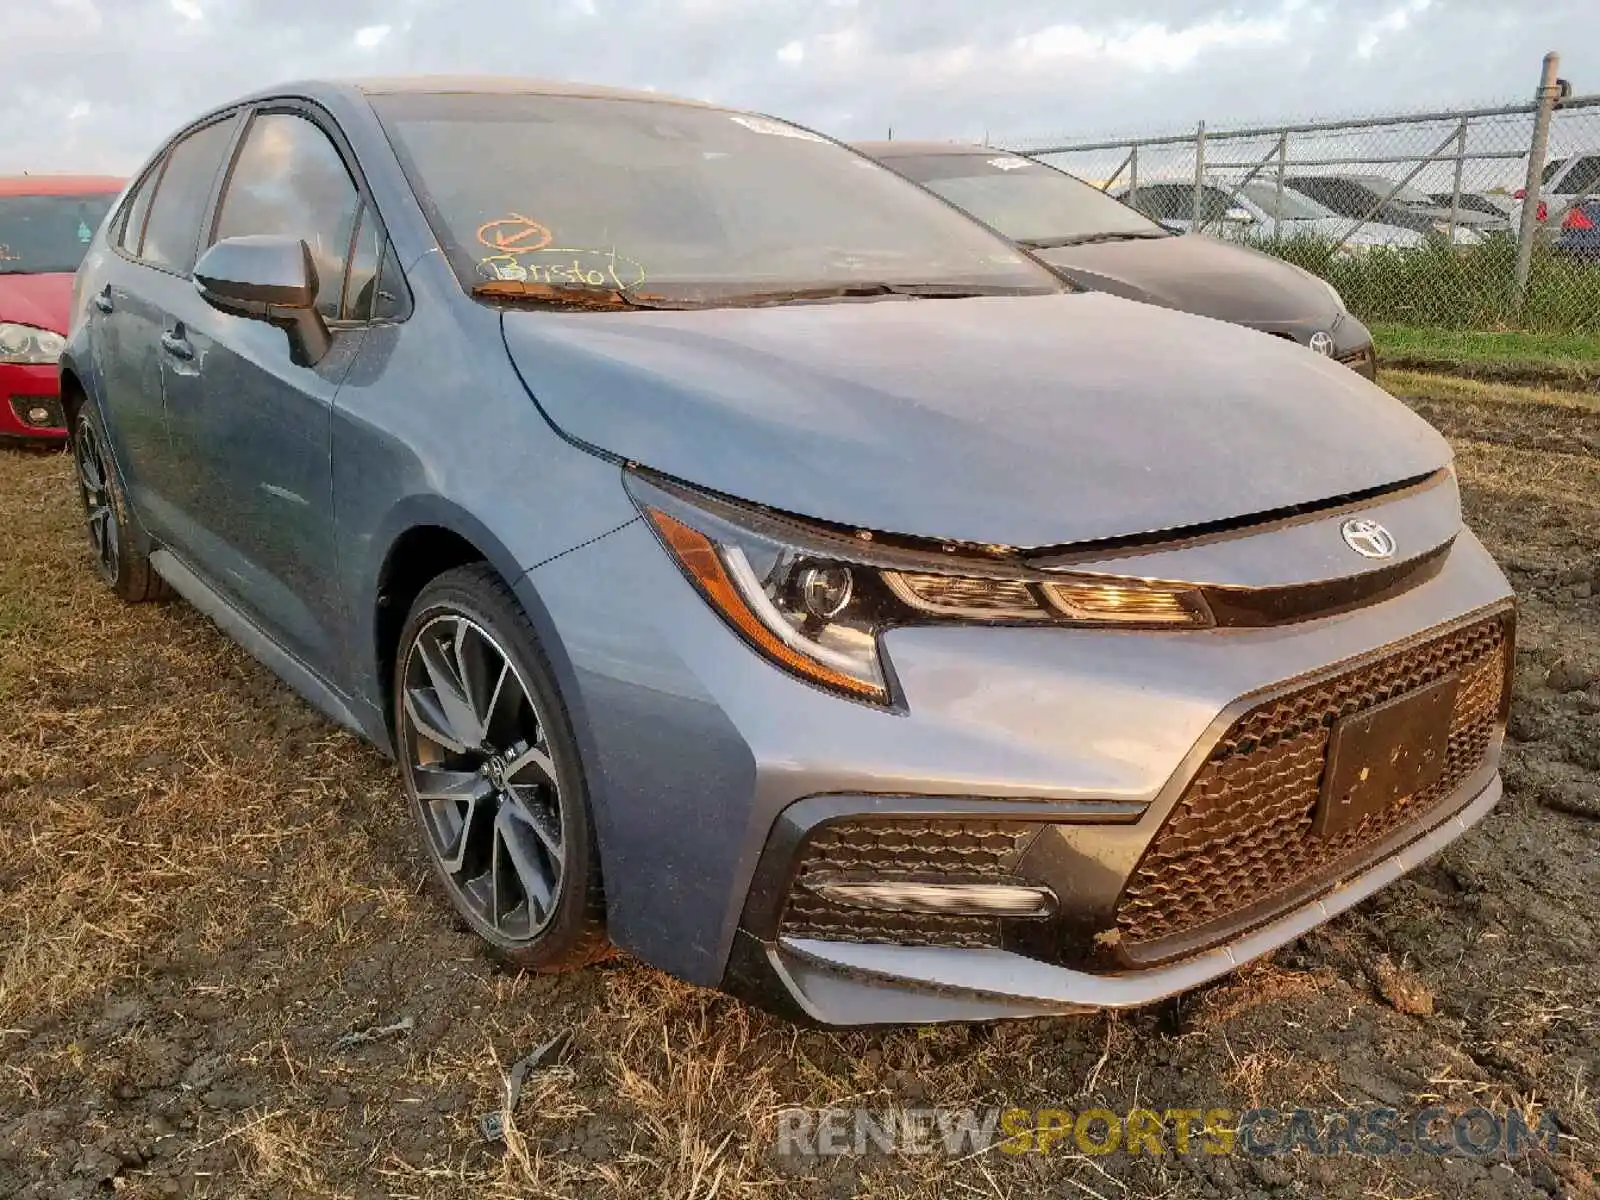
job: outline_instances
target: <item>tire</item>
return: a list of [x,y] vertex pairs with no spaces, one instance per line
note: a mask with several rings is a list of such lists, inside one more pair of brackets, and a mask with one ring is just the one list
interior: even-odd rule
[[517,967],[548,972],[575,969],[608,956],[600,870],[584,777],[569,717],[532,628],[508,586],[485,564],[475,564],[448,571],[427,584],[410,611],[396,652],[393,683],[395,744],[407,799],[436,883],[463,924],[483,942],[494,956]]
[[84,402],[78,410],[71,429],[70,445],[94,566],[100,576],[124,602],[135,603],[168,599],[172,594],[171,588],[152,567],[149,560],[150,542],[133,515],[120,483],[103,425],[93,402]]

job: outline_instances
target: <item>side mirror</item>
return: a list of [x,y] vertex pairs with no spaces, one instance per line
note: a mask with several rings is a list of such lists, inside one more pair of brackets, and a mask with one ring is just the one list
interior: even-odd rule
[[316,306],[320,280],[310,251],[303,240],[273,235],[252,235],[224,239],[211,246],[196,263],[193,273],[197,289],[204,300],[218,310],[235,316],[264,321],[284,330],[288,337],[291,359],[297,366],[314,367],[331,349],[331,333]]
[[1249,210],[1241,206],[1236,205],[1228,208],[1223,215],[1223,221],[1233,224],[1255,224],[1255,217]]

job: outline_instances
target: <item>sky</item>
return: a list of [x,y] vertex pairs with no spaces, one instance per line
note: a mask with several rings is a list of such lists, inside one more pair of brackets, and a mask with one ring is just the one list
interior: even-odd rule
[[1043,140],[1186,129],[1203,117],[1211,126],[1527,100],[1546,50],[1562,53],[1562,73],[1580,93],[1600,92],[1600,25],[1593,0],[1127,0],[1112,4],[1049,0],[11,0],[0,37],[0,171],[132,171],[175,128],[207,108],[273,83],[308,77],[440,72],[530,75],[657,90],[780,115],[843,138],[917,137],[1030,145]]

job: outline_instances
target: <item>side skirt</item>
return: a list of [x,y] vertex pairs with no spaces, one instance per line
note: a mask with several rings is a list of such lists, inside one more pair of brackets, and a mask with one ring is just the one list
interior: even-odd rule
[[335,722],[369,741],[372,735],[350,708],[347,701],[318,675],[281,647],[195,572],[165,548],[157,548],[150,553],[150,565],[191,605],[209,618],[243,648],[271,670],[294,691]]

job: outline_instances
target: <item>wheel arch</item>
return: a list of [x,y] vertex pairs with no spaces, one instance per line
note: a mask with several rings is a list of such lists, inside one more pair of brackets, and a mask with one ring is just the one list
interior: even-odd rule
[[70,433],[79,412],[88,399],[88,393],[75,364],[64,356],[59,367],[59,393],[67,429]]
[[506,546],[479,518],[437,496],[416,497],[398,507],[372,544],[383,547],[375,568],[367,573],[367,588],[356,611],[370,614],[370,651],[367,664],[390,750],[394,748],[393,676],[400,638],[413,603],[426,585],[445,571],[476,562],[486,563],[508,585],[532,624],[542,650],[556,678],[582,752],[588,753],[587,729],[578,708],[576,682],[571,663],[528,572]]

